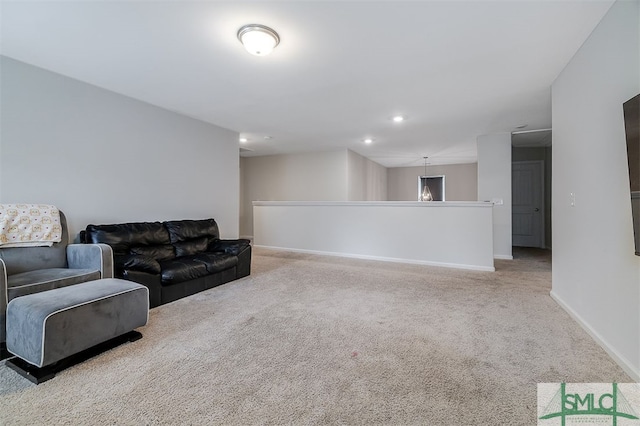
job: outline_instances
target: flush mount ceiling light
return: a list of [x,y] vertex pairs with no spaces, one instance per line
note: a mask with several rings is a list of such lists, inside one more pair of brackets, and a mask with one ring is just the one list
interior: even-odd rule
[[364,143],[367,144],[371,144],[373,141],[373,139],[371,138],[366,138],[365,140],[364,138]]
[[280,40],[279,35],[272,29],[266,26],[258,24],[249,24],[242,27],[238,30],[237,36],[240,41],[248,52],[257,56],[263,56],[267,55],[279,44]]
[[397,115],[392,117],[392,121],[397,123],[402,122],[405,120],[405,117],[401,115]]

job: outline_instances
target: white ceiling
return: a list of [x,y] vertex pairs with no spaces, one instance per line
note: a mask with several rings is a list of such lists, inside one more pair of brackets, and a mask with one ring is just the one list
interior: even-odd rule
[[[525,130],[551,128],[551,84],[612,4],[612,0],[554,1],[278,1],[135,1],[1,1],[1,54],[236,131],[248,138],[243,156],[348,148],[388,167],[421,165],[423,156],[429,156],[432,164],[476,162],[476,136],[484,134],[513,131],[526,123]],[[249,22],[271,26],[280,34],[281,43],[269,57],[255,57],[245,52],[235,35],[238,29]],[[394,114],[404,114],[408,120],[398,125],[389,119]],[[366,136],[375,139],[369,146],[362,142]]]

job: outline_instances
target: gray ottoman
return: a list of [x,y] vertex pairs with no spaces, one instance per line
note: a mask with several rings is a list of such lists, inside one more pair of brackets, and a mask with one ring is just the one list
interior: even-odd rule
[[36,367],[45,367],[85,350],[128,333],[138,327],[146,325],[148,319],[149,305],[148,289],[144,286],[133,282],[118,279],[108,278],[83,283],[14,298],[7,306],[7,323],[6,343],[8,351]]

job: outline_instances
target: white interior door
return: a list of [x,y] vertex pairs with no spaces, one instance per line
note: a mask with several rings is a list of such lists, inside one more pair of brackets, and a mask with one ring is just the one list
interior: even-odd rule
[[544,207],[543,203],[544,197],[544,161],[520,161],[512,163],[512,231],[513,235],[512,242],[513,246],[545,248],[544,236]]

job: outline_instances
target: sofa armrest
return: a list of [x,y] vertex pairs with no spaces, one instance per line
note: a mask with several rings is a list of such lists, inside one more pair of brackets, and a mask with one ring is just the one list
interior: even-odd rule
[[114,278],[114,272],[113,253],[110,246],[105,244],[71,244],[67,246],[67,260],[69,269],[93,269],[101,271],[101,278]]
[[156,275],[161,273],[160,263],[150,256],[130,254],[128,255],[115,255],[115,266],[119,274],[129,270],[143,272]]
[[161,305],[161,293],[162,289],[160,275],[156,274],[152,274],[144,272],[132,270],[123,270],[122,278],[141,284],[147,287],[149,291],[149,308],[154,308]]
[[214,252],[222,252],[236,256],[248,247],[250,247],[250,240],[246,239],[224,240],[219,239],[209,244],[207,251]]

